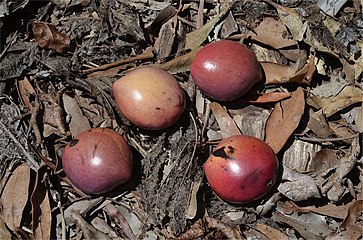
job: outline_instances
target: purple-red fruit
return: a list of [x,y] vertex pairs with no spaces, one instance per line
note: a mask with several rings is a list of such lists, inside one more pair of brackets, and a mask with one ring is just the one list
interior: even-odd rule
[[116,102],[120,110],[129,121],[143,129],[156,130],[166,128],[172,125],[179,119],[183,112],[185,107],[185,96],[183,90],[178,82],[173,76],[164,70],[152,67],[143,67],[132,71],[127,74],[113,83],[112,87]]
[[129,180],[132,175],[132,154],[129,146],[122,135],[111,129],[103,128],[93,128],[79,133],[71,142],[67,144],[63,152],[62,161],[63,168],[65,173],[71,182],[77,187],[86,193],[91,194],[99,194],[104,193]]
[[274,152],[266,143],[259,139],[254,137],[240,135],[236,135],[222,140],[213,151],[204,165],[204,171],[207,179],[211,187],[219,197],[228,202],[241,204],[251,202],[265,195],[272,187],[276,181],[278,166],[278,162]]
[[262,80],[262,74],[259,63],[253,53],[246,47],[242,44],[228,40],[222,40],[216,42],[210,43],[199,50],[194,59],[191,66],[191,72],[192,78],[198,88],[211,98],[222,101],[231,101],[240,98],[250,90],[252,86]]

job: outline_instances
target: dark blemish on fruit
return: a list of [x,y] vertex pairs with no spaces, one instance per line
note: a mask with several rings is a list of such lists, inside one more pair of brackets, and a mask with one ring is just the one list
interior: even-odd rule
[[233,154],[235,152],[235,148],[231,147],[233,146],[228,146],[228,152],[229,154]]
[[156,110],[161,110],[161,108],[160,107],[156,107]]
[[212,153],[213,156],[218,157],[219,157],[230,160],[235,160],[235,158],[229,155],[224,151],[225,147],[221,147],[221,148],[216,150],[213,152]]
[[240,188],[240,189],[244,190],[242,189],[245,189],[245,185],[241,185]]
[[225,166],[221,166],[225,172],[228,172],[228,170]]
[[70,142],[70,147],[71,147],[77,144],[79,141],[78,139],[72,139]]
[[227,156],[224,150],[225,147],[221,147],[223,148],[218,149],[211,153],[216,157],[219,157],[226,158]]

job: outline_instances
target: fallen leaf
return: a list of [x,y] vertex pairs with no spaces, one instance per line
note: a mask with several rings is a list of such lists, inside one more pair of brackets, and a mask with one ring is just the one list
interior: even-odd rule
[[49,24],[42,22],[32,22],[32,30],[35,38],[41,48],[46,48],[51,49],[59,53],[61,53],[67,50],[70,46],[70,38],[65,34],[59,32],[54,25]]
[[73,137],[77,135],[79,133],[83,131],[91,128],[91,126],[89,122],[87,117],[83,115],[83,113],[76,100],[66,94],[63,94],[63,104],[65,112],[70,116],[69,128],[71,133]]
[[278,186],[278,191],[280,192],[288,198],[294,201],[300,201],[307,200],[311,198],[319,198],[320,194],[318,189],[315,183],[313,178],[308,175],[303,174],[295,171],[283,165],[283,173],[282,178],[283,182]]
[[256,223],[256,227],[255,228],[266,236],[271,240],[288,240],[288,236],[283,233],[280,231],[276,229],[265,224],[260,223]]
[[37,239],[51,239],[52,212],[50,202],[48,194],[48,190],[45,185],[44,179],[48,171],[48,168],[45,164],[38,169],[36,176],[35,185],[33,192],[31,196],[32,216],[32,223],[34,238]]
[[173,46],[174,48],[174,43],[176,36],[176,31],[178,18],[175,16],[171,18],[167,21],[167,22],[163,24],[160,30],[159,35],[155,42],[154,47],[156,53],[158,58],[161,59],[168,57],[172,52]]
[[197,50],[193,50],[185,54],[172,59],[172,60],[159,64],[153,64],[153,66],[154,66],[167,71],[172,74],[175,74],[188,71],[190,70],[190,65],[191,65],[198,50],[197,48]]
[[215,26],[220,20],[220,19],[224,17],[229,10],[229,9],[231,5],[228,5],[224,10],[204,25],[202,27],[191,32],[186,34],[185,45],[185,50],[189,49],[194,50],[198,49],[201,45],[207,38],[210,33],[215,27]]
[[17,81],[17,90],[23,105],[30,110],[32,110],[33,107],[31,103],[30,102],[30,98],[33,94],[34,97],[36,93],[33,87],[26,76],[24,79],[20,80]]
[[5,240],[10,240],[12,239],[12,235],[11,234],[6,226],[6,225],[2,217],[0,217],[0,239]]
[[310,105],[314,105],[320,107],[325,115],[329,117],[338,112],[356,103],[363,102],[363,92],[360,88],[352,86],[345,86],[337,95],[325,98],[324,97],[314,96],[309,97],[307,100]]
[[29,186],[31,179],[31,170],[26,164],[22,164],[16,168],[5,186],[2,194],[0,200],[3,210],[2,215],[5,222],[8,227],[11,231],[16,232],[19,227],[21,227],[21,222],[23,215],[23,211],[28,201],[29,193]]
[[271,17],[265,17],[259,25],[251,31],[249,32],[248,36],[257,41],[270,46],[276,49],[284,48],[292,46],[298,43],[294,40],[288,38],[288,33],[286,27],[282,21]]
[[72,209],[71,214],[72,218],[76,221],[78,225],[81,229],[83,236],[86,240],[102,239],[107,240],[111,240],[111,238],[106,234],[100,231],[94,227],[86,221],[83,218],[77,211],[73,210]]
[[288,98],[291,97],[291,93],[287,92],[273,92],[269,93],[265,93],[256,95],[247,95],[243,97],[242,101],[247,102],[252,104],[263,103],[267,103],[278,102],[280,101]]
[[260,62],[260,63],[265,74],[266,81],[265,83],[266,85],[273,84],[287,83],[291,77],[295,74],[295,70],[292,67],[275,63],[269,62]]
[[298,88],[295,92],[292,93],[291,98],[287,99],[275,104],[275,107],[266,123],[265,136],[265,142],[270,145],[273,150],[277,153],[280,151],[295,130],[298,126],[301,118],[304,112],[305,105],[305,101],[304,92],[302,88]]
[[362,238],[363,233],[363,229],[361,224],[355,224],[347,227],[346,229],[339,231],[334,232],[328,235],[325,239],[326,240],[357,240]]
[[363,200],[358,200],[353,203],[353,204],[349,206],[348,212],[346,217],[340,226],[340,227],[345,228],[356,223],[359,217],[363,212]]
[[210,102],[210,108],[218,123],[220,130],[221,130],[222,138],[225,138],[236,135],[241,135],[241,133],[236,124],[229,114],[227,112],[220,104],[216,102],[212,102],[211,104]]

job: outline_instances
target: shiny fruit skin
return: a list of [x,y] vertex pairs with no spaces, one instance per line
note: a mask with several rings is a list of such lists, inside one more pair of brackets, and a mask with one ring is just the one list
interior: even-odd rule
[[266,194],[272,187],[276,180],[278,167],[278,162],[274,152],[268,145],[258,138],[243,135],[239,135],[224,139],[220,142],[204,164],[204,170],[207,180],[212,188],[218,196],[228,202],[240,204],[252,202]]
[[166,71],[164,70],[152,67],[144,67],[131,71],[126,75],[114,82],[112,87],[116,102],[120,110],[129,121],[143,129],[152,130],[157,130],[166,128],[174,124],[179,119],[183,112],[185,107],[185,97],[184,92],[180,85],[174,77]]
[[252,86],[262,80],[262,74],[259,63],[253,53],[248,48],[241,44],[230,40],[222,40],[215,42],[209,43],[198,51],[191,65],[191,72],[192,78],[198,88],[207,95],[212,98],[221,101],[231,101],[240,98],[250,90]]
[[78,134],[71,142],[67,144],[63,152],[62,161],[63,168],[66,175],[73,184],[84,192],[90,194],[99,194],[104,193],[129,180],[132,175],[132,154],[129,146],[122,135],[111,129],[103,128],[92,128]]

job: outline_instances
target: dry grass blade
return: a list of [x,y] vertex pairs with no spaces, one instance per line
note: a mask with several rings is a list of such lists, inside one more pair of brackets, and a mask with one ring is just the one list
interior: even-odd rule
[[304,92],[302,88],[298,88],[295,92],[292,93],[291,98],[283,101],[276,104],[275,107],[266,123],[266,129],[265,142],[269,144],[276,153],[280,151],[292,134],[298,126],[301,118],[304,112],[305,105],[305,101]]

